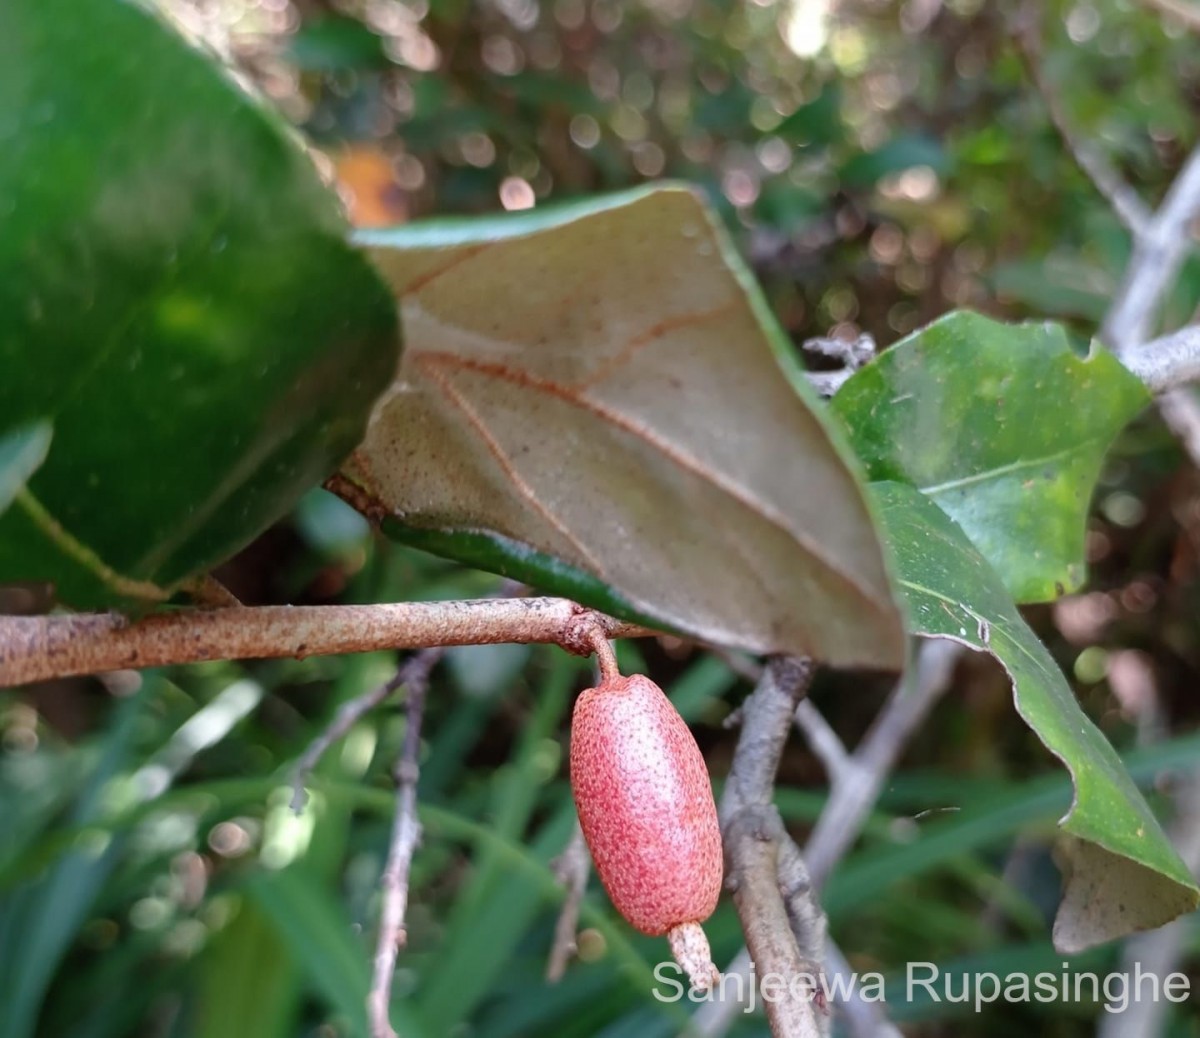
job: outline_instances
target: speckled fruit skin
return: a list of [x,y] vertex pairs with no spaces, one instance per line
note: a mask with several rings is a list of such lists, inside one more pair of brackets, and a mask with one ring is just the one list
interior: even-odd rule
[[610,680],[581,694],[574,707],[570,752],[571,783],[582,829],[598,873],[615,907],[635,928],[649,935],[662,935],[681,923],[704,921],[715,910],[721,888],[723,861],[717,814],[705,762],[688,727],[659,687],[646,677],[637,675]]

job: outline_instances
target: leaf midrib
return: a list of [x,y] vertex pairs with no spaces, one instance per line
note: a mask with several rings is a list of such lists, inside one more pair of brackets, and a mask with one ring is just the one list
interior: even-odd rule
[[1065,459],[1095,447],[1103,447],[1107,445],[1108,437],[1093,437],[1061,450],[1035,458],[1019,459],[1006,465],[1000,466],[934,485],[919,485],[918,489],[927,495],[932,496],[947,491],[1001,477],[1030,468],[1036,467]]
[[139,580],[124,575],[105,562],[97,552],[70,533],[26,486],[19,491],[14,500],[15,506],[21,509],[38,530],[62,552],[117,595],[154,602],[166,601],[170,596],[166,590],[151,582]]

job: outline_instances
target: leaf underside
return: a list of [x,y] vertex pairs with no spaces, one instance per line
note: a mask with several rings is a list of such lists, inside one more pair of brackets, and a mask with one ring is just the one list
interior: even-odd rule
[[1153,928],[1194,909],[1200,901],[1200,891],[1104,735],[1083,712],[1052,657],[1022,619],[996,572],[958,525],[926,497],[905,484],[883,482],[872,486],[895,558],[898,580],[913,633],[950,639],[996,657],[1011,678],[1018,713],[1071,774],[1075,792],[1073,805],[1059,825],[1073,840],[1068,844],[1066,888],[1054,926],[1055,946],[1071,953],[1134,931]]
[[586,603],[637,615],[705,640],[761,652],[801,652],[833,663],[894,667],[902,660],[903,635],[871,515],[851,457],[807,390],[780,370],[780,332],[703,202],[688,189],[661,186],[560,210],[482,222],[417,225],[360,236],[400,301],[407,347],[399,379],[375,410],[365,440],[342,472],[396,528],[405,526],[434,550],[539,583],[563,581]]

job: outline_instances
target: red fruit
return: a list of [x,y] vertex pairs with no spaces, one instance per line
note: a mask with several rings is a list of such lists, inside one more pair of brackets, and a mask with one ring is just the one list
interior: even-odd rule
[[687,725],[657,685],[644,676],[610,678],[581,694],[574,708],[570,753],[571,782],[582,830],[599,875],[614,905],[635,928],[649,935],[671,934],[673,946],[704,939],[697,925],[715,910],[722,882],[723,859],[717,813],[704,760]]

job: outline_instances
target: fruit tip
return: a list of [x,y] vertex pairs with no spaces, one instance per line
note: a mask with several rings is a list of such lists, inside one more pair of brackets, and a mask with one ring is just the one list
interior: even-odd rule
[[689,922],[678,925],[670,930],[667,935],[674,959],[688,976],[692,987],[698,991],[710,990],[718,984],[721,978],[720,972],[712,960],[710,945],[702,928],[698,922]]

